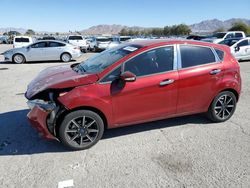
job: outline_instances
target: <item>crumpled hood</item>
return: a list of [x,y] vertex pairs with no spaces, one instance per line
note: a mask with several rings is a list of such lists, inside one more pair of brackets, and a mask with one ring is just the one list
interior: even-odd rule
[[63,66],[56,66],[48,68],[40,72],[37,77],[33,80],[31,82],[28,86],[27,90],[25,95],[27,99],[30,99],[37,94],[47,89],[58,89],[76,87],[76,86],[85,85],[89,84],[94,83],[98,80],[98,76],[95,74],[80,74],[74,71],[71,67],[71,65],[65,65]]

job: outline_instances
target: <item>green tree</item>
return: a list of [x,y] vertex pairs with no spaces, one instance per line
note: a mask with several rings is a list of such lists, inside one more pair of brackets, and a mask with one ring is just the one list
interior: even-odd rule
[[226,30],[222,27],[221,27],[217,29],[212,33],[224,32]]
[[167,26],[166,25],[163,29],[163,34],[166,36],[170,35],[171,29],[171,27]]
[[151,30],[151,34],[155,36],[162,36],[163,34],[163,29],[161,28],[154,28]]
[[35,35],[35,33],[32,29],[28,29],[25,34],[26,35]]
[[246,33],[246,34],[250,34],[250,26],[242,22],[235,22],[231,28],[230,27],[229,31],[242,31]]
[[128,31],[124,28],[118,33],[123,36],[128,35]]

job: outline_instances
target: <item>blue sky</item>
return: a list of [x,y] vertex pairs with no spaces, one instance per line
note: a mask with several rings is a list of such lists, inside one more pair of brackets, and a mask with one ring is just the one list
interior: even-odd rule
[[182,23],[191,24],[199,22],[203,20],[216,18],[222,20],[233,18],[245,18],[250,19],[250,0],[194,0],[185,1],[175,0],[170,1],[166,0],[86,0],[88,1],[80,0],[1,0],[0,5],[1,9],[0,14],[0,27],[15,27],[30,28],[39,31],[72,31],[85,29],[91,26],[102,24],[118,24],[132,26],[157,27]]

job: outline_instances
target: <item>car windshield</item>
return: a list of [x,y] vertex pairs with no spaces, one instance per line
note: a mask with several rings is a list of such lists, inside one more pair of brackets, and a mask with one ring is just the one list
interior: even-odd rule
[[82,36],[71,36],[70,35],[69,40],[83,40]]
[[215,34],[211,36],[219,39],[222,38],[227,34],[225,33],[215,33]]
[[115,48],[111,49],[103,51],[103,52],[94,56],[79,64],[74,70],[81,73],[83,72],[92,73],[98,73],[102,71],[116,62],[122,58],[135,51],[142,47],[138,45],[129,45],[123,46],[125,45]]

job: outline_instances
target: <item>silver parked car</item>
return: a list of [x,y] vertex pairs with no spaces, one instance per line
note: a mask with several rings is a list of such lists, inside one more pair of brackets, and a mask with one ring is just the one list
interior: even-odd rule
[[68,62],[72,60],[81,56],[81,53],[80,48],[64,42],[52,40],[43,40],[45,41],[41,41],[37,42],[25,47],[12,49],[5,52],[3,54],[5,58],[5,61],[11,61],[18,64],[31,61],[41,61],[56,60],[60,60],[64,62]]

